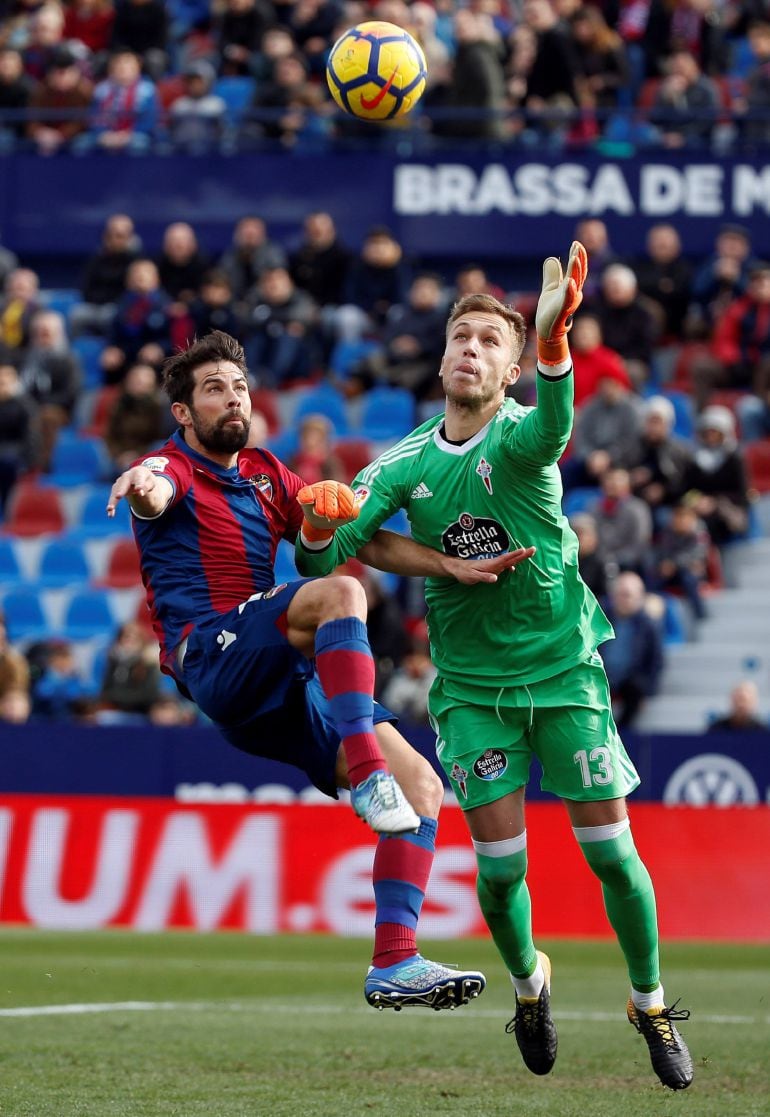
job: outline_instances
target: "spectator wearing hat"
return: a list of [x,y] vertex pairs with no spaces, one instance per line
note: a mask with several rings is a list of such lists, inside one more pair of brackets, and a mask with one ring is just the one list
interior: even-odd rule
[[179,149],[194,152],[205,151],[220,144],[224,136],[227,107],[223,98],[212,91],[217,74],[211,62],[201,59],[188,63],[183,72],[184,90],[171,106],[169,112],[168,131],[174,146]]
[[692,452],[690,444],[674,435],[675,412],[672,402],[664,396],[652,396],[642,404],[642,428],[635,452],[628,461],[631,480],[632,492],[643,500],[651,508],[656,526],[661,526],[663,521],[662,512],[672,507],[682,496],[685,471],[692,458]]
[[84,132],[87,126],[86,111],[91,102],[92,86],[82,75],[76,58],[69,46],[62,45],[53,54],[43,79],[31,96],[29,106],[32,119],[27,127],[27,134],[34,144],[38,155],[52,155],[68,146],[74,137]]
[[688,464],[683,477],[684,500],[693,507],[705,524],[713,542],[721,546],[745,535],[748,527],[748,499],[746,469],[743,457],[737,443],[733,413],[724,406],[712,405],[705,408],[698,419],[693,460]]

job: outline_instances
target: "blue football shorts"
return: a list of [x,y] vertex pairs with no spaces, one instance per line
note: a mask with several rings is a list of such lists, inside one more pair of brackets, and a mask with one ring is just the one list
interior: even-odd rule
[[[231,744],[247,753],[285,762],[305,772],[314,785],[326,794],[337,798],[335,771],[340,738],[332,720],[329,705],[316,676],[313,663],[290,645],[284,634],[285,615],[296,592],[310,579],[303,579],[260,592],[228,612],[195,627],[188,636],[181,667],[177,667],[177,675],[199,708],[208,716]],[[375,702],[374,722],[397,722],[396,716]]]

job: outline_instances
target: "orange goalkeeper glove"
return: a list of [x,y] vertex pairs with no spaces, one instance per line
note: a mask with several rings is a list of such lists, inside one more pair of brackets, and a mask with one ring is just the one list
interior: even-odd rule
[[335,481],[327,480],[303,487],[297,494],[297,499],[303,509],[304,517],[301,533],[308,542],[318,542],[329,539],[337,528],[353,521],[359,516],[359,510],[353,491],[346,485]]
[[567,334],[572,324],[572,317],[582,302],[582,288],[588,272],[587,252],[581,242],[573,241],[564,275],[559,261],[556,257],[546,258],[543,267],[543,284],[536,311],[537,350],[538,360],[542,365],[557,365],[569,359]]

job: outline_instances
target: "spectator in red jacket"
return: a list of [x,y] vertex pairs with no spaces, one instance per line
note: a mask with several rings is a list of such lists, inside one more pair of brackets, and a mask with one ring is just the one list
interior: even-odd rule
[[747,292],[731,302],[717,323],[712,342],[710,356],[694,364],[693,371],[694,393],[700,407],[706,403],[713,388],[752,389],[760,396],[770,381],[770,263],[758,263],[751,269]]
[[603,336],[599,320],[593,315],[585,313],[578,317],[571,333],[570,346],[573,361],[575,386],[574,403],[577,408],[594,395],[601,380],[612,379],[631,389],[631,383],[623,358],[614,350],[603,344]]

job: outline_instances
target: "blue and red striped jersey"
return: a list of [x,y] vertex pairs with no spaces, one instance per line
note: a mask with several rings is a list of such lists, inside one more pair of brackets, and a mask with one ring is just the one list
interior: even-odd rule
[[161,647],[161,664],[167,665],[179,643],[192,628],[230,610],[258,591],[269,589],[274,583],[274,563],[277,545],[283,537],[293,543],[302,522],[302,510],[295,497],[305,482],[265,449],[242,449],[235,468],[225,469],[190,448],[178,432],[154,454],[136,461],[171,481],[175,495],[162,515],[149,521],[132,516],[134,534],[140,554],[140,564],[153,626]]

